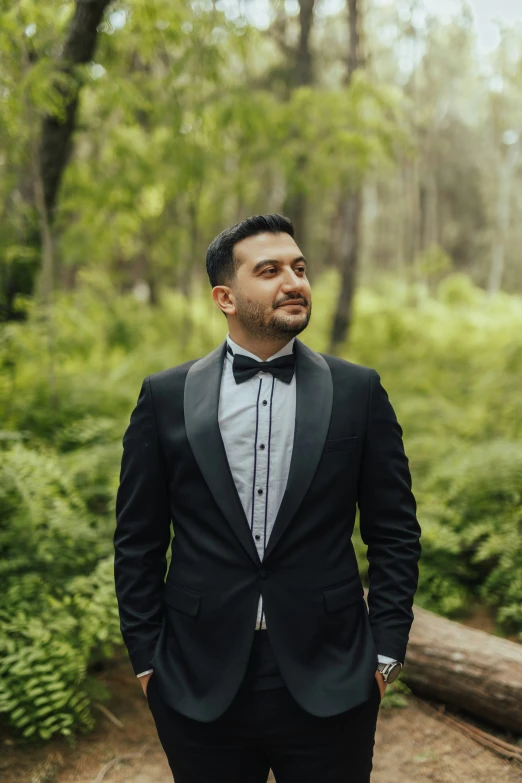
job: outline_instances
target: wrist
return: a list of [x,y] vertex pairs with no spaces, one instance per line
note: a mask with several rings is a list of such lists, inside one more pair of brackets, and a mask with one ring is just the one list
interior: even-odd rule
[[401,662],[395,660],[390,662],[379,662],[377,666],[378,672],[379,670],[381,674],[385,683],[388,684],[392,683],[398,677],[402,670],[403,666]]

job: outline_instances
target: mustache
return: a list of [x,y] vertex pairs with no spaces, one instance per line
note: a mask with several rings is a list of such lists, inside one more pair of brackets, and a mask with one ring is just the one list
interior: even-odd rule
[[276,308],[284,305],[289,302],[297,303],[301,303],[306,306],[308,304],[306,300],[301,297],[297,297],[299,298],[290,298],[282,302],[276,306]]

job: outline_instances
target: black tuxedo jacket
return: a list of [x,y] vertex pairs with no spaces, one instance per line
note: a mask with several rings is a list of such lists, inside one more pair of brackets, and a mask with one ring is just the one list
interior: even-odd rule
[[[122,633],[135,674],[153,667],[165,702],[184,715],[203,722],[215,720],[228,708],[242,682],[254,636],[259,596],[262,592],[269,636],[283,677],[293,697],[308,712],[320,717],[341,713],[369,698],[378,662],[377,652],[404,661],[413,616],[413,598],[417,588],[420,536],[408,462],[402,443],[402,431],[376,370],[316,352],[296,338],[296,411],[295,436],[287,487],[261,562],[231,473],[218,424],[218,404],[226,341],[206,356],[146,377],[124,438],[120,482],[116,498],[115,581]],[[358,503],[362,537],[368,548],[369,572],[368,610],[351,539]],[[174,530],[170,568],[165,578],[171,519]]]

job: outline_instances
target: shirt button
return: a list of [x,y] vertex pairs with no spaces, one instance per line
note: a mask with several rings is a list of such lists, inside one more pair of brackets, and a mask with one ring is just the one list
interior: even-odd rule
[[260,540],[260,535],[255,535],[255,539],[258,540]]
[[262,489],[258,489],[257,491],[259,495],[262,495],[263,494],[263,490]]
[[266,406],[267,404],[267,400],[263,400],[262,404]]
[[261,444],[260,446],[261,447],[259,448],[263,450],[265,448],[265,444]]

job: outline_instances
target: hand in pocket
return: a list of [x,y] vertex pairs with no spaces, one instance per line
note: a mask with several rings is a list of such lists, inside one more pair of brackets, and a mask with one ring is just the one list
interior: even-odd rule
[[147,691],[149,682],[151,678],[152,676],[153,678],[153,673],[148,674],[150,675],[144,675],[144,676],[140,678],[142,688],[146,696],[147,696]]
[[385,683],[385,682],[381,672],[378,669],[375,674],[375,678],[376,678],[379,689],[381,701],[384,697],[385,691],[386,693],[387,683]]

